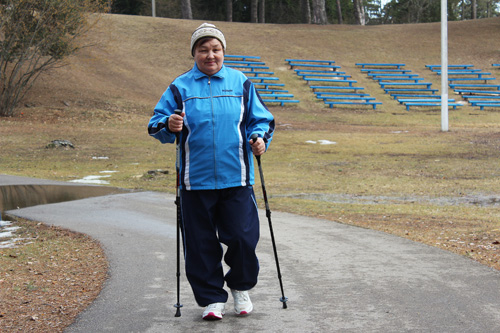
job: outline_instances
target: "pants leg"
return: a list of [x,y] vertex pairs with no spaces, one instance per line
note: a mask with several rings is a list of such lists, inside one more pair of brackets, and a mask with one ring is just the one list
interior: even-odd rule
[[217,191],[187,191],[183,190],[181,193],[185,250],[185,266],[187,278],[191,286],[198,305],[203,306],[213,303],[227,301],[228,295],[224,288],[224,280],[222,262],[223,251],[217,236],[217,227],[214,217],[218,199]]
[[257,284],[257,280],[259,269],[259,263],[255,252],[259,237],[259,221],[257,207],[252,187],[238,187],[223,190],[221,199],[217,208],[219,240],[228,247],[224,259],[230,269],[225,276],[226,283],[229,288],[239,290],[248,290],[252,288]]
[[[183,218],[185,250],[186,274],[194,293],[197,303],[202,306],[217,302],[227,302],[228,293],[223,289],[225,280],[229,288],[240,290],[248,290],[256,286],[259,269],[259,264],[255,251],[259,237],[259,222],[257,208],[252,187],[236,187],[222,190],[190,191],[181,190],[181,198]],[[220,242],[228,246],[224,259],[230,269],[224,277],[222,262],[223,251]]]

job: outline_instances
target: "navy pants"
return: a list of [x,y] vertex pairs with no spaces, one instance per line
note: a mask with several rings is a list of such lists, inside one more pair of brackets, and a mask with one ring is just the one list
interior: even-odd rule
[[[206,306],[212,303],[228,301],[228,293],[223,289],[225,281],[229,288],[239,290],[248,290],[256,286],[259,269],[258,259],[255,252],[259,237],[259,222],[256,202],[252,187],[236,187],[220,190],[211,190],[181,191],[181,201],[183,220],[183,228],[186,274],[197,302],[201,306]],[[222,263],[223,255],[223,250],[221,243],[227,246],[224,262],[231,268],[224,276]]]

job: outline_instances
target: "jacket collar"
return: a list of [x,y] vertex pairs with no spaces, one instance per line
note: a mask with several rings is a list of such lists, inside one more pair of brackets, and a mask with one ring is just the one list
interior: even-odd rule
[[227,73],[227,69],[226,69],[225,65],[222,65],[221,69],[215,74],[211,76],[208,75],[204,73],[199,70],[196,63],[195,63],[193,68],[194,74],[194,78],[197,80],[204,77],[217,77],[222,79],[222,78],[226,77]]

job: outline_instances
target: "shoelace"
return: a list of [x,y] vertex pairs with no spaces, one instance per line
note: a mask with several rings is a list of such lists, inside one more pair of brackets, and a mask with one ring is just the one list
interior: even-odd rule
[[238,303],[244,303],[248,302],[248,298],[246,293],[240,291],[236,291],[237,299]]
[[207,309],[210,310],[214,310],[218,309],[218,305],[216,304],[210,304]]

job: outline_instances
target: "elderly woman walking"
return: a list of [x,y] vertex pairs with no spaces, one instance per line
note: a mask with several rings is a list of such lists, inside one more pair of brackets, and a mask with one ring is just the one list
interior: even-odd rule
[[[194,61],[193,68],[175,79],[160,98],[148,126],[149,134],[163,143],[174,143],[176,134],[180,134],[180,152],[181,202],[186,275],[198,304],[205,307],[202,318],[208,320],[222,319],[228,297],[224,284],[230,289],[234,300],[234,310],[237,315],[249,314],[254,309],[248,293],[257,283],[259,263],[255,252],[259,237],[259,222],[256,202],[253,190],[254,178],[253,154],[262,155],[267,149],[274,131],[274,118],[264,104],[251,81],[242,73],[224,65],[226,42],[224,35],[215,25],[204,23],[194,31],[191,37],[191,50]],[[222,259],[231,269],[224,275]],[[227,246],[224,258],[221,243]],[[252,134],[258,134],[258,139],[250,140]],[[173,112],[177,109],[183,111],[180,115]]]

